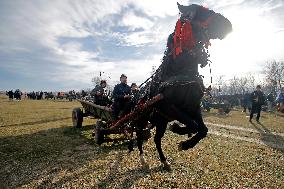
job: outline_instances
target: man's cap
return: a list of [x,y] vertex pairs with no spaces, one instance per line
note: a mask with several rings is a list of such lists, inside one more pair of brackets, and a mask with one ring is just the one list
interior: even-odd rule
[[135,85],[136,86],[138,85],[136,83],[132,83],[131,86],[131,87]]
[[261,85],[258,85],[255,87],[261,89]]
[[105,83],[106,85],[106,80],[101,80],[100,84],[101,84]]
[[125,77],[127,78],[128,77],[124,74],[123,73],[120,77],[120,78]]

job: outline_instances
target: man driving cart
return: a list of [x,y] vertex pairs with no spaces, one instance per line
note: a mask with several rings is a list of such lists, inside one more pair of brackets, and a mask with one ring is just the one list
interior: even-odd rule
[[122,116],[130,112],[131,91],[131,87],[127,85],[127,76],[124,74],[123,73],[120,77],[120,81],[121,83],[116,85],[114,88],[113,93],[113,97],[114,101],[113,105],[114,113],[115,118],[117,119]]

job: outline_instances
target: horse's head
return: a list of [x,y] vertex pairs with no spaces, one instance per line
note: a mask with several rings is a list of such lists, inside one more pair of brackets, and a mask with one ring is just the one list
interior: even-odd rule
[[187,6],[181,5],[177,3],[179,11],[180,11],[182,20],[183,19],[188,19],[192,21],[193,22],[198,22],[202,28],[206,30],[209,39],[222,39],[226,37],[226,35],[232,31],[232,25],[230,21],[222,15],[220,13],[216,13],[212,10],[210,10],[202,6],[194,4]]
[[218,13],[215,13],[214,15],[209,18],[207,30],[208,30],[208,35],[209,39],[222,39],[226,37],[226,35],[232,32],[232,25],[230,21],[222,15]]

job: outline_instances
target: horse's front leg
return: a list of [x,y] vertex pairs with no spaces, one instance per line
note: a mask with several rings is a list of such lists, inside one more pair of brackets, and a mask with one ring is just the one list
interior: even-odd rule
[[154,139],[154,141],[156,145],[157,150],[159,154],[160,160],[163,165],[163,167],[164,169],[169,171],[170,170],[171,170],[170,164],[166,161],[166,157],[165,157],[161,147],[161,140],[164,135],[165,131],[166,131],[167,123],[162,123],[164,124],[160,124],[156,126],[156,133]]
[[193,148],[198,142],[207,136],[208,129],[204,123],[203,120],[200,108],[196,113],[194,117],[193,118],[194,120],[197,124],[197,134],[191,138],[191,139],[181,143],[181,146],[180,146],[182,150],[188,150],[189,148]]
[[189,137],[193,136],[191,135],[197,133],[197,126],[196,122],[191,119],[188,115],[189,114],[185,113],[178,108],[174,105],[172,105],[171,108],[174,111],[170,114],[172,115],[180,122],[185,124],[186,126],[187,127],[182,127],[177,123],[176,122],[171,124],[169,128],[172,132],[177,134],[182,135],[188,134]]

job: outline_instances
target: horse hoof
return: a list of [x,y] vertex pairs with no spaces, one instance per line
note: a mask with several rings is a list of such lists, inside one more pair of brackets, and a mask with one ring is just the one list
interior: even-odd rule
[[181,141],[178,145],[178,151],[182,151],[183,150],[182,147],[182,143]]
[[169,163],[167,161],[163,161],[165,162],[162,162],[163,166],[163,169],[167,171],[171,171],[171,167]]
[[140,161],[143,169],[149,170],[147,169],[149,169],[149,166],[146,162],[143,156],[144,155],[140,155]]
[[147,170],[151,169],[150,168],[148,164],[146,163],[144,164],[142,164],[142,169]]
[[169,126],[169,130],[173,132],[173,133],[177,133],[177,130],[181,127],[176,123],[171,124]]
[[191,142],[187,141],[182,141],[184,142],[180,142],[178,146],[178,150],[180,151],[184,151],[194,147],[195,145],[194,146]]
[[189,149],[185,143],[187,142],[180,142],[178,146],[178,150],[180,151],[184,151]]

